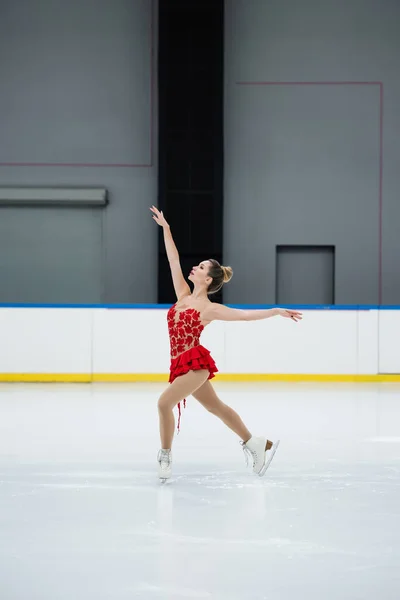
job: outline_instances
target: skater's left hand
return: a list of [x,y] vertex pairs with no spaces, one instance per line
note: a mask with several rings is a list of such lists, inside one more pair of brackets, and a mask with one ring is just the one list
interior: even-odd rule
[[164,227],[168,228],[170,226],[169,225],[164,216],[162,211],[160,211],[153,205],[150,209],[153,214],[153,218],[158,225],[164,228]]
[[283,317],[285,318],[289,318],[296,322],[302,320],[302,313],[301,313],[297,311],[286,309],[281,309],[279,308],[277,313],[278,315]]

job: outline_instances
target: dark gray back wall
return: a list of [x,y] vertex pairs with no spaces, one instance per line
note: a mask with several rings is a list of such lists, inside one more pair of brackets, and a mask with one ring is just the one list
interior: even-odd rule
[[398,62],[400,54],[400,4],[394,0],[303,0],[226,0],[225,33],[225,234],[224,260],[233,266],[235,275],[224,293],[227,302],[275,303],[276,294],[276,245],[335,245],[335,303],[378,303],[380,268],[380,85],[238,85],[237,82],[384,82],[382,293],[383,304],[400,303],[400,278],[397,273],[400,250],[399,156],[400,82]]
[[[152,93],[154,67],[155,3],[151,0],[0,0],[0,164],[0,185],[102,186],[108,188],[110,204],[104,209],[0,209],[0,221],[7,234],[0,237],[0,276],[1,282],[0,301],[81,302],[156,302],[156,228],[149,215],[148,206],[156,202],[155,132],[154,88]],[[64,234],[43,236],[43,222],[47,230]],[[71,244],[65,229],[71,232]]]

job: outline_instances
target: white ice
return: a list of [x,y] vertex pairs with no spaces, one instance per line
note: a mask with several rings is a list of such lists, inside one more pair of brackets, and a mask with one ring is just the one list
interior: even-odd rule
[[292,600],[399,600],[400,594],[400,386],[395,384],[216,384],[221,399],[236,408],[253,433],[281,439],[281,445],[264,479],[245,469],[244,457],[237,437],[190,397],[173,450],[174,477],[167,485],[159,485],[156,476],[156,457],[159,446],[156,402],[163,384],[34,385],[0,384],[0,600],[118,600],[139,599]]

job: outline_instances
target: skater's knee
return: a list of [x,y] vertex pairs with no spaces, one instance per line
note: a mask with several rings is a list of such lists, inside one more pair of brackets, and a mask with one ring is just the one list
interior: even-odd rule
[[226,406],[224,403],[219,400],[216,402],[214,402],[206,406],[207,410],[212,414],[217,416],[221,416],[223,413]]
[[160,412],[165,412],[170,410],[168,401],[166,397],[163,394],[159,397],[157,405],[159,413]]
[[176,403],[169,395],[169,394],[164,392],[159,398],[157,406],[158,406],[158,411],[161,412],[167,412],[171,411]]

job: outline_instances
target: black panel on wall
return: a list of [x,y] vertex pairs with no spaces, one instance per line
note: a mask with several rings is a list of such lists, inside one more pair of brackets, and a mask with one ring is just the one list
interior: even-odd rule
[[[172,233],[180,254],[182,267],[186,278],[192,266],[208,258],[215,258],[222,263],[223,231],[223,33],[223,0],[159,0],[158,100],[159,104],[159,146],[158,203],[170,224]],[[160,229],[158,281],[158,303],[172,303],[176,300],[170,275],[168,263]],[[210,298],[221,302],[221,293]]]

